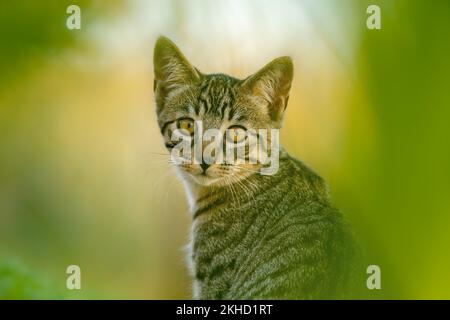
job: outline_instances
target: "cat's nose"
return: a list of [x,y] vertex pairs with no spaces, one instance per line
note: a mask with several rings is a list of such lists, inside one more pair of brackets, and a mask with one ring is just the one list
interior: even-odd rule
[[206,172],[207,170],[210,166],[210,164],[205,163],[201,163],[200,166],[203,170],[203,172]]

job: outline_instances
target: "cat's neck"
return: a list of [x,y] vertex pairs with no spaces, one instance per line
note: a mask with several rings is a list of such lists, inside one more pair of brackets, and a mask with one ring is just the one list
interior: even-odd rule
[[241,202],[252,196],[252,194],[256,193],[259,185],[257,181],[259,175],[255,173],[238,182],[236,182],[230,185],[218,186],[213,185],[207,186],[200,185],[193,182],[184,180],[184,184],[189,204],[190,212],[194,213],[202,202],[207,201],[215,198],[219,198],[230,202]]

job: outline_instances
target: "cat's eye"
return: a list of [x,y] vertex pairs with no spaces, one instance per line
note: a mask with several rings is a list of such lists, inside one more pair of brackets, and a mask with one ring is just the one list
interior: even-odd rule
[[242,126],[236,125],[229,127],[227,131],[228,131],[227,138],[230,143],[234,143],[235,144],[243,142],[246,138],[247,136],[246,132],[246,128]]
[[177,128],[186,131],[189,135],[193,135],[194,131],[194,120],[193,120],[189,118],[182,118],[184,119],[179,119],[177,122]]

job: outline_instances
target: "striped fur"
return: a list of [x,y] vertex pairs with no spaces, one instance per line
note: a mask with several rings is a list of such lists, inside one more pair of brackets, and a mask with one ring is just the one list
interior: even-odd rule
[[[215,180],[212,184],[198,182],[195,177],[199,175],[198,165],[181,165],[177,168],[185,184],[190,201],[193,221],[189,257],[194,284],[194,297],[201,299],[304,299],[339,298],[348,296],[356,251],[348,228],[341,215],[331,204],[325,182],[308,167],[281,150],[279,170],[274,176],[266,176],[258,174],[259,165],[212,165],[211,174]],[[190,65],[175,45],[167,38],[159,38],[155,48],[155,87],[158,121],[169,151],[172,143],[167,132],[179,118],[201,119],[207,128],[220,128],[234,123],[250,128],[279,128],[287,101],[292,75],[292,64],[289,58],[279,58],[254,75],[244,80],[240,80],[221,74],[205,75]]]

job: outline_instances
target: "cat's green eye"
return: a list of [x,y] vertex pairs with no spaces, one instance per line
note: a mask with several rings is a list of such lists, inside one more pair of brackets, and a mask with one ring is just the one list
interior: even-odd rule
[[229,142],[231,143],[235,143],[235,144],[243,142],[246,138],[247,136],[246,132],[246,128],[238,125],[235,125],[228,128],[228,132],[227,137]]
[[194,120],[193,120],[189,118],[184,118],[177,121],[177,128],[180,129],[185,130],[189,135],[193,135],[194,131]]

